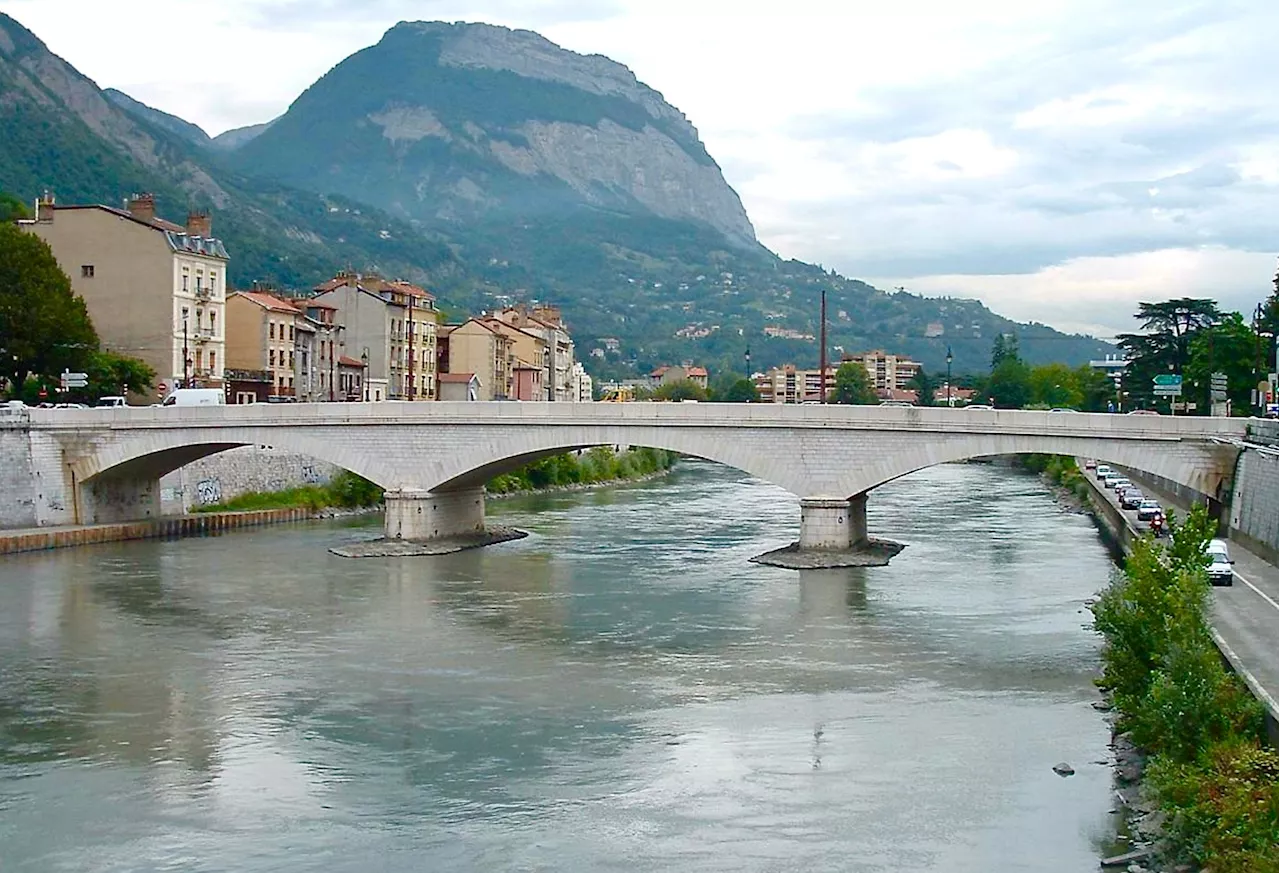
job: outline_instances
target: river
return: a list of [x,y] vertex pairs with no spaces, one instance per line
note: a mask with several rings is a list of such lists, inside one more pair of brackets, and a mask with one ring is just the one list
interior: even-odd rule
[[[793,539],[799,511],[793,496],[725,467],[685,460],[667,477],[627,487],[490,501],[490,519],[531,531],[519,542],[439,558],[345,560],[325,547],[380,531],[379,516],[261,529],[202,539],[118,543],[0,559],[0,871],[703,871],[1092,871],[1113,833],[1107,724],[1091,706],[1099,645],[1083,602],[1106,584],[1112,563],[1089,518],[1062,510],[1037,478],[993,465],[938,466],[875,490],[868,505],[870,530],[909,544],[888,568],[798,572],[749,564],[747,558]],[[1068,779],[1050,769],[1061,760],[1077,769]]]

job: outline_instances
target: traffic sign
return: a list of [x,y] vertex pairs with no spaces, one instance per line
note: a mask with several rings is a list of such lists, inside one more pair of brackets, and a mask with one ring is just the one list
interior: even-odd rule
[[1153,384],[1157,386],[1181,386],[1182,382],[1182,376],[1174,374],[1163,374],[1157,375],[1153,378]]
[[88,376],[84,373],[73,373],[65,370],[61,375],[61,386],[64,390],[68,388],[79,387],[86,387]]
[[1164,385],[1156,384],[1152,390],[1155,396],[1182,396],[1182,386],[1179,382],[1178,384]]
[[1224,391],[1226,390],[1228,381],[1226,373],[1216,373],[1211,374],[1210,381],[1211,388]]
[[158,385],[158,390],[162,393],[166,392],[168,387],[166,382],[161,381]]

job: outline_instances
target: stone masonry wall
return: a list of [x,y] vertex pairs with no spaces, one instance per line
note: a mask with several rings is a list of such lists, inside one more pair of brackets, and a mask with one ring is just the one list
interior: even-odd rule
[[167,515],[189,512],[192,508],[224,501],[247,492],[280,490],[306,484],[327,483],[340,468],[309,456],[264,446],[243,446],[200,459],[161,478],[161,513]]
[[1273,563],[1277,562],[1280,540],[1280,472],[1277,455],[1252,449],[1242,453],[1237,465],[1229,519],[1230,536],[1234,539],[1243,539],[1261,556]]
[[23,430],[5,427],[0,429],[0,528],[24,528],[37,526],[36,500],[30,450],[29,432]]

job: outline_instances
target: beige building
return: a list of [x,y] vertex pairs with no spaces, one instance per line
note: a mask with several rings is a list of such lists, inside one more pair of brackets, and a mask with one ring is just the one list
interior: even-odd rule
[[883,398],[889,399],[892,390],[909,391],[911,381],[921,368],[921,364],[906,358],[876,350],[857,354],[842,356],[842,362],[862,363],[866,368],[871,386]]
[[[800,369],[791,364],[778,368],[773,368],[764,373],[758,373],[753,377],[762,402],[783,403],[789,404],[811,402],[821,402],[820,370],[816,368],[812,369]],[[826,389],[828,394],[835,389],[835,368],[827,366]]]
[[227,343],[227,366],[237,370],[266,370],[271,376],[271,395],[296,398],[301,401],[315,400],[314,370],[315,340],[317,328],[292,301],[259,291],[231,293],[227,299],[228,338]]
[[21,225],[47,242],[77,295],[83,297],[104,349],[143,360],[157,372],[157,390],[146,396],[153,397],[184,384],[199,387],[222,387],[225,365],[225,295],[228,254],[222,242],[212,236],[209,213],[191,212],[185,226],[157,218],[154,198],[149,194],[134,195],[125,210],[101,205],[56,205],[50,196],[37,202],[37,217]]
[[514,307],[509,307],[496,314],[499,320],[541,337],[547,345],[547,359],[545,363],[543,384],[549,401],[567,402],[575,399],[577,390],[574,381],[574,344],[558,308],[553,306],[520,304]]
[[365,391],[370,400],[398,399],[426,400],[435,398],[437,389],[437,332],[439,317],[434,296],[422,288],[405,281],[390,281],[377,276],[344,271],[314,289],[315,297],[308,299],[334,308],[334,328],[340,333],[347,357],[365,362]]
[[487,323],[487,319],[472,318],[461,324],[443,326],[440,333],[441,369],[456,376],[474,374],[478,380],[477,400],[508,399],[510,394],[516,361],[512,349],[512,341],[504,331]]
[[649,374],[650,387],[656,388],[662,385],[688,380],[704,390],[707,390],[709,381],[708,371],[703,367],[691,365],[688,361],[679,366],[660,366]]

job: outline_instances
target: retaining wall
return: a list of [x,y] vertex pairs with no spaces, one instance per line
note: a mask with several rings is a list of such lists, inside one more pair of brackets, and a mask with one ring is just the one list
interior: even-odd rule
[[302,485],[327,483],[340,468],[310,456],[264,446],[243,446],[208,456],[185,466],[161,478],[160,506],[162,515],[189,513],[193,508],[218,503],[249,492],[277,491]]

